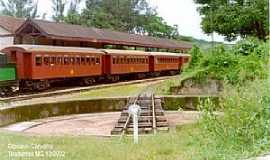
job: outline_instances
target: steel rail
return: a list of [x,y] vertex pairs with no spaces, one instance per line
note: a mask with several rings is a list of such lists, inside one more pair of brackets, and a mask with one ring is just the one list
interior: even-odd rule
[[156,129],[157,129],[156,125],[156,121],[155,108],[155,97],[153,93],[151,97],[152,101],[152,121],[153,127],[152,125],[154,134],[156,134]]
[[135,80],[127,82],[119,82],[115,84],[103,84],[94,86],[84,87],[73,88],[61,90],[52,91],[40,93],[25,95],[15,96],[17,97],[0,98],[0,101],[7,102],[11,102],[27,100],[35,98],[40,98],[54,96],[59,96],[67,94],[75,93],[79,93],[84,91],[88,91],[96,89],[100,89],[112,87],[122,86],[135,84],[139,84],[149,82],[163,81],[164,80],[179,77],[177,76],[167,76],[165,77],[161,77],[148,79],[140,80]]

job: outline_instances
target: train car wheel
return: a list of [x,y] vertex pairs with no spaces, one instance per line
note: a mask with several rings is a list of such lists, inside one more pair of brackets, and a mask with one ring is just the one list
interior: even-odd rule
[[137,76],[138,79],[142,79],[146,77],[147,76],[143,73],[139,73]]
[[95,79],[93,78],[86,78],[84,79],[83,80],[84,84],[86,85],[90,85],[94,83],[95,83]]
[[35,89],[39,91],[42,91],[48,89],[50,87],[50,83],[46,80],[44,81],[39,81],[35,83]]
[[177,74],[177,71],[170,71],[169,74],[172,75],[172,76]]

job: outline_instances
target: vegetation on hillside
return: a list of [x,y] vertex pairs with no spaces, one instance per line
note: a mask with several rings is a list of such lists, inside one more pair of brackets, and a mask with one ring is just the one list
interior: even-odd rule
[[194,78],[201,81],[208,79],[213,79],[222,80],[227,82],[231,84],[235,84],[244,85],[246,81],[258,79],[263,79],[267,78],[268,72],[268,67],[267,67],[269,59],[269,48],[268,43],[262,42],[254,38],[252,38],[238,42],[234,47],[225,49],[224,45],[220,45],[206,52],[201,51],[196,45],[190,52],[193,58],[190,67],[186,72],[189,72],[193,70],[199,70],[204,69],[204,71],[197,74]]
[[[224,92],[221,94],[220,107],[223,113],[221,117],[214,114],[216,107],[210,100],[200,105],[200,108],[203,113],[202,121],[200,121],[201,131],[205,137],[210,137],[214,140],[212,142],[216,147],[216,149],[221,151],[224,154],[231,154],[231,152],[235,152],[237,154],[242,156],[242,159],[252,156],[256,156],[269,151],[270,147],[270,99],[270,83],[266,79],[262,80],[248,81],[245,86],[236,87],[231,85],[226,84]],[[217,155],[215,155],[209,159],[217,159],[222,158]],[[231,159],[236,159],[233,154]]]
[[260,154],[269,151],[270,147],[270,131],[269,133],[270,124],[269,120],[270,116],[270,91],[269,68],[269,48],[268,43],[263,42],[254,38],[250,38],[239,42],[232,48],[226,49],[222,46],[218,46],[214,48],[207,53],[203,53],[199,48],[195,47],[192,49],[191,53],[193,57],[190,68],[186,71],[186,74],[195,70],[202,70],[193,77],[197,82],[202,83],[206,80],[211,79],[217,79],[224,82],[224,90],[221,94],[219,110],[223,112],[222,116],[213,113],[217,110],[217,106],[213,102],[209,101],[205,102],[198,107],[203,113],[202,121],[200,121],[201,131],[206,138],[212,138],[212,144],[223,156],[215,154],[207,158],[212,159],[224,159],[224,155],[234,153],[235,155],[228,156],[228,159],[237,159],[238,156],[243,157]]

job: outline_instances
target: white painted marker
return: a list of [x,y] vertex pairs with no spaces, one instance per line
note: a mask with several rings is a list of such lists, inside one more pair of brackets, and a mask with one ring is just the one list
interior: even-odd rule
[[137,144],[138,144],[139,139],[138,132],[138,118],[140,114],[141,110],[140,106],[136,104],[134,104],[130,106],[129,107],[128,111],[131,116],[132,114],[133,120],[133,131],[134,143]]

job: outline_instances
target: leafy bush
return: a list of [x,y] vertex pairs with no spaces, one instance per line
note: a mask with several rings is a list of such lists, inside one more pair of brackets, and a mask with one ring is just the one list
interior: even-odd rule
[[257,78],[261,79],[265,79],[267,76],[267,71],[268,71],[266,66],[269,60],[269,52],[267,43],[254,39],[250,39],[241,41],[232,48],[226,50],[222,44],[214,48],[208,53],[202,53],[198,48],[194,47],[191,52],[192,55],[195,59],[191,63],[191,68],[187,72],[191,70],[198,69],[205,69],[205,70],[193,78],[201,81],[208,79],[215,79],[227,81],[232,84],[245,84],[246,81],[253,80]]
[[192,59],[189,65],[191,67],[198,65],[198,64],[200,61],[200,60],[203,56],[203,55],[199,47],[195,45],[194,45],[192,49],[189,53],[190,55],[191,53]]
[[270,148],[270,89],[269,80],[256,80],[251,82],[248,82],[246,86],[236,87],[229,85],[226,86],[223,94],[221,102],[221,106],[223,113],[222,115],[214,114],[214,111],[216,107],[211,101],[200,105],[200,109],[204,112],[201,124],[206,131],[205,133],[209,134],[208,136],[212,137],[220,148],[225,146],[229,148],[248,150],[249,148],[252,154],[259,154],[256,152],[262,152]]

